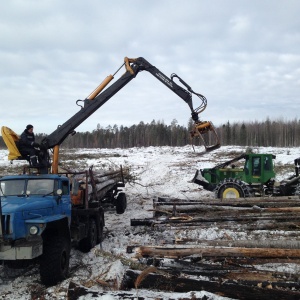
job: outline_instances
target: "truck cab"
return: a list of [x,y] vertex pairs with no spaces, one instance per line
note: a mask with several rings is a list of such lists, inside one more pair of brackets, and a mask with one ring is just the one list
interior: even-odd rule
[[71,240],[70,226],[71,222],[71,206],[70,187],[68,178],[63,176],[51,174],[47,175],[27,175],[23,175],[9,176],[5,176],[0,179],[0,197],[1,201],[0,220],[0,258],[6,265],[23,266],[25,262],[29,262],[36,259],[40,261],[40,274],[43,283],[50,285],[67,277],[68,270]]
[[[66,278],[68,273],[71,242],[83,252],[87,252],[102,240],[104,221],[104,212],[101,201],[93,201],[89,203],[83,193],[76,192],[72,185],[75,181],[69,178],[70,174],[65,175],[59,174],[22,174],[24,175],[5,176],[0,179],[0,259],[9,266],[23,266],[25,262],[38,261],[40,265],[40,271],[41,281],[47,285],[52,285]],[[82,199],[78,201],[80,194]],[[77,202],[73,202],[75,197]]]
[[[0,251],[0,259],[4,260],[9,259],[32,259],[41,254],[41,249],[34,251],[28,242],[32,240],[41,240],[42,236],[47,228],[47,224],[60,220],[65,220],[65,224],[70,224],[71,214],[71,202],[69,184],[69,179],[57,175],[49,175],[37,176],[29,175],[7,176],[2,177],[0,181],[1,210],[1,227],[0,238],[6,245],[6,251]],[[23,251],[23,243],[25,247],[28,251]],[[17,248],[14,246],[18,244]]]

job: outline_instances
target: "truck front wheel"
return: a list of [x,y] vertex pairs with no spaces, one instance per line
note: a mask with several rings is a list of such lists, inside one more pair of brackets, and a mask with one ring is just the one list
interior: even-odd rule
[[47,239],[44,243],[44,247],[43,252],[40,263],[40,275],[42,283],[48,286],[54,285],[63,280],[67,278],[69,269],[70,249],[70,244],[69,240],[65,237],[60,236],[58,237],[52,237]]

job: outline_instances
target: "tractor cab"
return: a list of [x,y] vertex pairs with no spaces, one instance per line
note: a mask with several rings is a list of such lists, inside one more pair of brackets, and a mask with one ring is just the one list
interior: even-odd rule
[[247,154],[245,157],[244,172],[242,180],[248,183],[256,184],[257,183],[261,184],[262,183],[267,183],[270,179],[275,178],[274,166],[273,161],[276,157],[275,155],[269,154]]

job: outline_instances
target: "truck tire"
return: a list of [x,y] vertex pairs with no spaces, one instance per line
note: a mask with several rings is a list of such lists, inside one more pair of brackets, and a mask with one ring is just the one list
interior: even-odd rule
[[44,248],[42,256],[40,262],[40,275],[42,283],[47,286],[51,286],[56,284],[61,281],[67,278],[69,269],[70,249],[70,241],[65,237],[60,236],[58,237],[52,237],[47,239],[44,244]]
[[238,179],[232,178],[228,178],[218,184],[215,191],[216,198],[226,199],[227,198],[243,198],[250,197],[251,193],[249,187],[242,181]]
[[92,248],[96,246],[98,241],[98,234],[96,222],[94,218],[90,218],[89,221],[89,225],[87,237],[79,241],[78,247],[80,251],[85,253],[89,252]]
[[119,214],[123,214],[125,211],[127,206],[127,202],[126,195],[124,192],[122,192],[118,194],[116,204],[116,213]]

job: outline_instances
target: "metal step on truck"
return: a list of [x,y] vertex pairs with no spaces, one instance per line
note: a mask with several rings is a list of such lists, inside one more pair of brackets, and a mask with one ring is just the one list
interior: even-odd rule
[[115,170],[114,180],[106,180],[99,191],[91,168],[87,171],[72,173],[44,174],[28,174],[5,176],[0,179],[0,259],[9,267],[19,268],[34,261],[40,264],[40,276],[42,283],[49,286],[67,278],[68,274],[71,244],[76,246],[80,251],[87,252],[102,241],[105,222],[104,217],[104,206],[109,204],[116,207],[116,213],[123,214],[126,208],[126,196],[123,190],[125,185],[122,171],[120,175],[120,181]]

